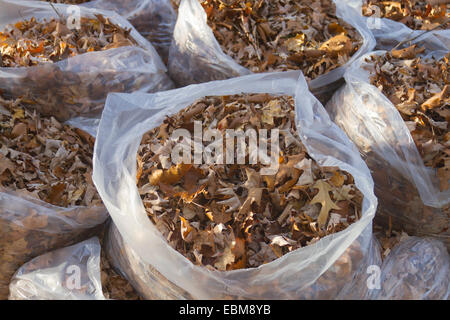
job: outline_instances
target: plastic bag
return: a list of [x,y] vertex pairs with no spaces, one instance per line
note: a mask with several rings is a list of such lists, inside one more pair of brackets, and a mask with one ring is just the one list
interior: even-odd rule
[[108,217],[105,207],[79,207],[65,208],[57,207],[39,200],[25,197],[17,192],[0,191],[0,299],[6,299],[8,295],[8,287],[11,277],[20,266],[31,259],[46,252],[84,240],[98,233],[101,229],[101,225]]
[[[173,84],[167,75],[165,66],[151,44],[137,32],[129,22],[114,12],[87,8],[79,6],[80,15],[92,17],[96,14],[101,14],[120,26],[131,30],[130,34],[137,42],[139,46],[129,46],[94,52],[90,52],[72,57],[55,63],[43,64],[31,67],[8,68],[0,67],[0,89],[5,95],[13,98],[22,96],[42,114],[56,117],[59,120],[66,120],[76,116],[85,115],[91,116],[101,113],[108,92],[130,92],[135,91],[152,92],[172,88]],[[59,17],[54,9],[47,3],[39,1],[22,1],[2,0],[0,4],[2,9],[0,13],[0,30],[4,29],[6,25],[33,17],[39,19]],[[62,15],[69,17],[74,14],[71,10],[71,6],[54,4],[56,10]]]
[[[230,57],[224,53],[207,23],[207,17],[205,12],[198,0],[182,0],[178,12],[178,17],[175,27],[169,55],[169,73],[172,79],[179,85],[184,86],[189,84],[205,82],[213,80],[220,80],[250,74],[250,70],[239,65]],[[310,83],[310,87],[313,93],[320,95],[338,88],[342,84],[337,80],[341,79],[346,68],[361,55],[373,49],[375,45],[375,40],[361,18],[348,6],[344,0],[334,0],[336,7],[336,15],[351,25],[361,34],[363,41],[361,48],[356,52],[346,64],[314,79]]]
[[10,284],[9,300],[103,300],[107,299],[128,300],[139,300],[140,298],[128,282],[114,271],[106,257],[105,252],[102,248],[104,242],[95,237],[72,246],[56,250],[42,255],[24,264],[15,274]]
[[114,11],[129,21],[136,29],[139,33],[149,40],[158,52],[165,62],[167,61],[172,34],[176,19],[176,14],[169,0],[93,0],[80,4],[81,6],[103,10],[109,10]]
[[[0,164],[16,163],[11,167],[1,168],[0,199],[0,298],[7,298],[9,280],[18,267],[29,260],[48,251],[84,240],[97,233],[108,216],[106,209],[102,204],[89,177],[93,168],[87,166],[91,160],[93,146],[92,137],[73,128],[63,127],[53,118],[41,118],[32,111],[22,109],[20,104],[15,106],[19,118],[14,121],[14,115],[8,111],[15,102],[3,101],[0,104],[0,117],[2,124],[0,132]],[[27,133],[14,139],[8,132],[10,122],[16,127],[25,124]],[[68,198],[76,194],[74,186],[81,183],[84,189],[79,197],[84,196],[84,201],[75,202]],[[31,151],[24,146],[29,138],[40,140]],[[59,145],[57,149],[44,149],[44,146],[51,146],[51,143]],[[67,169],[61,169],[61,177],[54,169],[59,165]],[[82,170],[69,172],[71,167],[81,166]],[[69,144],[71,152],[65,153],[64,143]],[[59,182],[57,176],[64,178],[64,185]],[[42,188],[51,191],[38,194]],[[40,129],[36,132],[32,125]],[[26,174],[32,176],[27,181]],[[63,157],[69,161],[62,161]]]
[[[428,45],[427,49],[432,50],[450,50],[450,30],[435,30],[431,31],[423,30],[412,30],[404,24],[390,19],[376,17],[377,8],[372,8],[376,13],[371,17],[362,16],[362,6],[365,0],[346,0],[347,4],[355,9],[362,17],[375,38],[377,42],[376,48],[382,50],[389,50],[396,46],[399,42],[413,39],[412,43],[422,42],[425,37],[427,39],[426,44]],[[412,41],[408,41],[409,44]]]
[[[162,289],[154,293],[157,297],[208,299],[235,298],[300,298],[303,294],[303,290],[312,284],[358,239],[363,255],[370,251],[368,247],[372,234],[370,226],[376,209],[377,201],[373,193],[373,183],[368,169],[354,146],[337,126],[331,122],[324,108],[309,91],[305,80],[299,71],[292,72],[260,74],[201,84],[154,94],[110,94],[100,122],[94,154],[94,182],[121,235],[142,263],[149,265],[135,272],[142,278],[140,287],[149,289],[155,286]],[[313,244],[290,253],[274,261],[253,269],[244,269],[225,272],[213,271],[194,265],[182,255],[170,247],[148,218],[136,185],[136,155],[143,134],[150,129],[160,125],[166,116],[177,112],[201,97],[215,95],[230,95],[240,93],[254,93],[287,94],[295,97],[296,113],[300,137],[311,156],[322,166],[336,166],[350,173],[355,179],[357,188],[364,194],[362,218],[343,231],[324,238]],[[130,255],[119,242],[117,249],[123,259]],[[180,288],[179,292],[168,285],[159,285],[158,282],[168,282]],[[134,267],[137,263],[124,262]],[[142,296],[149,296],[145,292],[139,291]]]
[[410,237],[396,245],[384,261],[382,266],[380,283],[381,289],[375,291],[371,299],[382,300],[448,300],[450,292],[450,257],[444,245],[439,241],[428,238]]
[[102,290],[100,267],[100,259],[101,247],[97,236],[72,246],[53,251],[39,256],[28,262],[18,269],[11,281],[9,300],[105,300]]
[[[377,242],[369,237],[360,237],[352,243],[327,271],[320,276],[313,284],[299,292],[297,298],[302,299],[359,299],[366,298],[372,291],[366,286],[368,275],[367,271],[370,265],[381,266],[381,258]],[[167,279],[152,266],[139,257],[129,245],[125,243],[117,228],[112,223],[107,236],[106,249],[108,259],[116,270],[131,283],[143,298],[151,300],[158,299],[193,299],[192,295]],[[367,241],[371,243],[360,243],[360,240]],[[369,229],[363,232],[370,232]]]
[[440,192],[436,172],[425,166],[407,127],[400,114],[393,104],[374,86],[370,84],[369,72],[362,69],[366,58],[371,54],[381,55],[386,51],[377,51],[363,56],[349,68],[345,75],[346,85],[335,93],[331,101],[327,105],[327,109],[330,113],[331,117],[347,134],[358,147],[372,172],[375,183],[375,192],[379,200],[378,212],[376,218],[381,224],[386,226],[390,224],[396,229],[403,230],[412,235],[423,236],[431,236],[441,239],[450,248],[449,212],[450,190]]

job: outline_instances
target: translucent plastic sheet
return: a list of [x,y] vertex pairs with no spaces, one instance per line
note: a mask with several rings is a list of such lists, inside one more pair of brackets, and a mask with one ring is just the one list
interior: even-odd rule
[[99,232],[101,225],[108,217],[105,207],[81,207],[63,208],[54,206],[39,200],[28,198],[16,192],[9,192],[0,190],[0,299],[6,299],[8,294],[8,287],[11,277],[20,266],[31,259],[46,252],[78,242],[88,238]]
[[[76,116],[91,116],[100,114],[108,92],[153,92],[172,88],[173,84],[166,74],[166,69],[160,57],[150,43],[138,33],[128,21],[114,12],[88,8],[80,6],[80,15],[84,17],[92,17],[96,14],[101,14],[122,27],[131,30],[130,34],[137,42],[139,46],[127,46],[96,52],[90,52],[72,57],[55,63],[43,64],[31,67],[8,68],[0,67],[0,88],[6,96],[15,97],[21,96],[32,103],[31,105],[43,114],[53,116],[60,120],[66,120]],[[39,20],[44,19],[58,18],[57,12],[46,2],[38,1],[23,1],[1,0],[0,25],[2,31],[6,25],[34,17]],[[54,4],[56,9],[60,15],[66,17],[75,15],[70,6]]]
[[[302,74],[295,72],[260,74],[201,84],[154,94],[110,94],[99,126],[94,154],[94,182],[105,205],[124,240],[134,252],[133,259],[126,246],[117,245],[115,252],[119,252],[124,265],[121,272],[128,274],[126,265],[131,265],[140,282],[136,288],[143,297],[212,299],[234,298],[295,299],[305,297],[308,288],[338,260],[355,242],[359,243],[361,256],[368,255],[372,237],[371,224],[378,203],[373,193],[373,182],[368,169],[354,146],[337,126],[331,122],[324,108],[308,90],[307,84]],[[166,241],[148,218],[136,185],[136,154],[144,133],[161,124],[166,115],[173,114],[186,107],[199,98],[212,95],[231,95],[241,93],[255,93],[286,94],[295,97],[297,124],[299,135],[309,154],[322,166],[336,166],[352,174],[358,188],[364,195],[362,218],[343,231],[326,237],[313,244],[290,253],[274,261],[253,269],[245,269],[223,272],[209,270],[203,267],[196,266],[168,245]],[[155,286],[161,289],[152,293],[147,292]],[[159,284],[155,285],[155,281],[169,283],[170,285]],[[356,275],[349,273],[351,279]],[[129,279],[133,284],[133,275]]]
[[[432,236],[443,240],[450,248],[449,212],[450,190],[441,192],[435,171],[425,166],[407,127],[400,114],[392,103],[375,87],[370,84],[369,72],[362,69],[368,54],[362,57],[350,67],[344,76],[347,84],[337,92],[326,106],[333,120],[346,132],[349,137],[359,148],[372,172],[375,183],[375,192],[379,200],[377,219],[383,224],[387,225],[391,223],[396,228],[404,230],[409,234],[420,236]],[[385,51],[377,51],[370,54],[382,55]]]
[[[198,0],[182,0],[178,12],[178,17],[175,27],[169,57],[169,72],[172,79],[179,85],[185,85],[225,79],[252,73],[249,70],[239,65],[230,57],[224,53],[207,23],[207,17],[205,12]],[[373,49],[375,45],[375,40],[361,17],[352,8],[347,5],[345,0],[334,0],[336,7],[336,15],[357,29],[363,39],[363,43],[361,47],[346,64],[314,79],[310,82],[310,87],[314,94],[323,94],[338,88],[340,84],[338,81],[342,76],[346,68],[361,55]]]
[[450,50],[450,30],[435,30],[428,32],[425,30],[412,30],[403,23],[385,18],[377,18],[376,14],[372,17],[366,17],[362,16],[362,6],[365,0],[346,0],[347,4],[355,9],[364,20],[366,25],[371,31],[377,42],[376,49],[389,50],[396,46],[399,42],[414,39],[412,43],[422,42],[426,37],[427,39],[426,44],[430,50]]
[[[360,237],[352,243],[336,261],[314,283],[298,292],[296,299],[358,299],[366,299],[375,291],[368,289],[367,280],[370,275],[366,272],[371,265],[381,266],[381,259],[377,242],[369,237]],[[119,271],[145,299],[193,299],[194,297],[184,290],[167,279],[153,267],[143,261],[130,246],[125,243],[117,228],[112,224],[108,233],[108,239],[106,245],[106,250],[108,257],[115,269]],[[270,297],[271,293],[267,293],[261,297]],[[359,242],[364,240],[366,243]]]
[[371,299],[384,300],[448,300],[450,292],[450,257],[444,245],[439,241],[428,238],[409,237],[394,247],[383,263],[381,271],[381,278],[380,280],[381,290],[376,290]]
[[10,284],[9,300],[105,300],[102,290],[100,264],[101,247],[97,236],[75,245],[50,252],[37,257],[23,265],[14,275]]
[[97,132],[99,123],[100,123],[100,117],[91,118],[81,117],[77,117],[69,120],[64,123],[80,129],[90,134],[91,136],[96,137]]

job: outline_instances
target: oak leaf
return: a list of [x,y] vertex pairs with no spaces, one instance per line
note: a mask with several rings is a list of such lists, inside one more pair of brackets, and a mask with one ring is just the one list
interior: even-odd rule
[[340,207],[335,204],[330,197],[329,192],[333,190],[330,185],[326,182],[322,180],[318,180],[313,187],[319,190],[315,197],[311,200],[310,204],[320,203],[322,207],[317,220],[320,228],[326,224],[330,210],[335,209],[340,209]]

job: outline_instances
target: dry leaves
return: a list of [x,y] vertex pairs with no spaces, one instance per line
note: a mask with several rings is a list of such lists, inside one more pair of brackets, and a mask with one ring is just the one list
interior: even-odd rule
[[[38,21],[34,18],[18,22],[6,28],[0,35],[0,60],[3,67],[26,67],[4,69],[10,76],[0,83],[0,90],[9,98],[21,98],[23,103],[37,110],[40,114],[54,117],[61,122],[77,116],[95,116],[102,112],[107,94],[111,92],[130,92],[144,89],[149,92],[172,88],[172,83],[165,73],[160,71],[157,66],[155,70],[144,68],[144,59],[159,59],[155,54],[142,50],[129,35],[130,31],[112,23],[107,17],[97,14],[95,18],[81,18],[81,30],[70,30],[65,26],[66,22],[54,19]],[[65,62],[72,56],[71,63],[55,63],[60,61]]]
[[440,182],[441,191],[448,190],[450,175],[450,136],[448,130],[448,126],[450,119],[449,54],[440,60],[420,58],[417,54],[423,51],[413,46],[400,50],[396,50],[381,56],[372,56],[369,61],[374,68],[374,73],[371,78],[371,83],[380,89],[398,109],[410,132],[426,166],[436,169]]
[[94,138],[82,130],[63,125],[53,118],[41,118],[37,113],[23,108],[20,101],[5,101],[0,97],[0,139],[0,188],[20,192],[27,196],[41,200],[57,206],[65,207],[82,205],[87,206],[101,205],[101,201],[92,181],[92,157]]
[[[125,276],[134,289],[136,290],[142,299],[151,300],[175,300],[177,299],[190,300],[194,299],[194,297],[167,279],[150,264],[144,262],[124,240],[115,225],[111,223],[108,229],[108,234],[105,241],[105,250],[110,266],[119,271],[121,275]],[[127,289],[125,292],[128,297],[134,296]],[[107,287],[105,293],[111,292]]]
[[254,72],[297,70],[301,69],[307,78],[313,79],[334,69],[346,63],[362,44],[362,38],[353,27],[336,17],[334,3],[329,0],[314,0],[298,2],[281,0],[271,1],[264,0],[236,1],[206,0],[202,4],[208,16],[208,23],[225,53],[230,56],[238,63]]
[[[169,49],[176,17],[172,8],[177,10],[179,3],[169,3],[165,1],[157,1],[145,2],[133,0],[109,0],[92,4],[92,7],[97,7],[103,10],[109,10],[114,11],[127,18],[140,34],[149,40],[155,48],[162,59],[167,64]],[[41,0],[48,2],[70,4],[79,4],[89,2],[91,0]]]
[[450,3],[443,1],[409,0],[394,0],[390,1],[376,0],[367,0],[363,3],[362,10],[363,16],[370,16],[374,15],[380,18],[387,18],[404,24],[414,30],[446,29],[446,25],[440,25],[444,23],[448,23],[450,15]]
[[[138,152],[137,185],[149,217],[171,246],[196,264],[220,270],[227,270],[256,267],[274,260],[285,254],[315,242],[327,235],[343,230],[350,224],[359,219],[361,212],[362,195],[355,186],[351,175],[336,168],[318,166],[309,156],[296,131],[293,98],[286,96],[273,96],[266,94],[243,94],[234,96],[208,97],[199,100],[176,114],[166,118],[161,126],[153,129],[144,135]],[[204,129],[209,128],[215,130],[222,139],[224,154],[230,151],[226,145],[226,129],[246,130],[251,129],[280,129],[280,140],[279,169],[274,175],[261,175],[262,164],[171,164],[170,157],[176,142],[169,138],[175,129],[183,128],[193,133],[195,121],[201,121]],[[249,163],[248,148],[242,154]],[[234,163],[238,163],[237,153],[233,153]],[[203,144],[205,148],[211,143],[204,140]]]
[[129,282],[116,272],[110,264],[107,258],[104,250],[102,248],[101,253],[100,265],[101,271],[101,281],[102,285],[103,293],[106,299],[121,300],[139,300],[141,299]]
[[[40,118],[37,114],[23,108],[19,100],[13,101],[5,101],[0,96],[0,191],[11,192],[27,197],[29,203],[4,204],[0,206],[0,299],[7,297],[9,280],[15,271],[23,264],[31,259],[48,251],[84,240],[97,232],[97,226],[105,220],[107,215],[91,179],[92,167],[91,159],[94,140],[91,136],[80,130],[61,124],[53,118]],[[48,208],[31,202],[41,200],[49,203]],[[72,207],[69,212],[63,207]],[[2,198],[2,202],[8,201]]]
[[381,278],[380,280],[381,288],[375,292],[372,298],[376,300],[448,300],[448,290],[450,283],[449,270],[449,257],[446,248],[437,240],[428,238],[410,237],[404,237],[399,243],[394,246],[391,252],[384,261],[381,268]]
[[106,18],[101,15],[97,15],[95,19],[82,17],[80,22],[81,30],[70,30],[66,25],[66,21],[55,19],[38,21],[34,18],[27,20],[20,21],[12,25],[7,26],[3,32],[0,32],[0,66],[5,67],[24,67],[47,63],[57,62],[79,54],[96,51],[106,50],[123,46],[129,46],[137,44],[129,34],[130,30],[126,30],[112,23]]
[[387,257],[394,247],[402,241],[408,239],[409,235],[405,231],[401,230],[400,231],[392,229],[392,225],[386,226],[382,226],[374,222],[373,227],[373,232],[381,247],[381,257],[383,260]]

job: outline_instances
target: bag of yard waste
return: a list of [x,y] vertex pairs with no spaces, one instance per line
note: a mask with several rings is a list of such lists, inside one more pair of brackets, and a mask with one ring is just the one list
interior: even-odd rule
[[306,77],[314,94],[324,94],[337,88],[342,84],[340,81],[345,70],[355,59],[374,48],[375,41],[362,19],[344,0],[314,0],[298,2],[268,1],[226,2],[214,0],[183,0],[180,5],[169,56],[169,75],[180,86],[214,80],[220,80],[247,74],[273,71],[302,70]]
[[104,255],[98,238],[94,237],[72,246],[56,250],[37,257],[23,265],[15,274],[10,285],[9,300],[73,300],[138,299],[137,295],[129,284],[112,270]]
[[337,92],[326,106],[332,118],[358,147],[370,169],[375,183],[375,193],[379,201],[376,219],[382,225],[405,231],[410,235],[435,237],[445,242],[446,247],[450,248],[450,232],[449,228],[450,212],[450,200],[449,179],[450,157],[448,123],[449,119],[449,57],[447,52],[438,52],[430,53],[426,56],[421,55],[422,49],[414,45],[410,47],[389,52],[377,51],[361,57],[345,74],[346,85]]
[[[359,243],[359,240],[355,240],[324,274],[320,276],[314,283],[298,294],[300,299],[358,299],[366,299],[375,293],[376,287],[370,289],[366,284],[371,275],[369,267],[382,265],[378,246],[376,240],[371,240],[371,244]],[[189,293],[168,280],[151,265],[147,263],[128,245],[124,241],[116,227],[112,223],[107,238],[105,247],[109,261],[114,269],[131,283],[136,290],[143,298],[151,300],[158,299],[194,299]],[[362,250],[369,248],[368,252]]]
[[49,3],[38,1],[17,1],[1,0],[0,25],[0,92],[11,98],[22,98],[23,102],[37,109],[42,114],[56,117],[60,121],[69,119],[76,116],[92,116],[101,113],[108,92],[132,92],[136,91],[151,92],[168,89],[174,86],[166,73],[166,69],[162,61],[150,43],[138,33],[128,21],[112,11],[105,11],[80,7],[78,12],[71,11],[70,6],[57,4],[50,7]]
[[0,299],[6,299],[10,278],[21,265],[33,258],[46,252],[84,240],[96,234],[101,228],[101,224],[107,219],[108,215],[92,182],[92,156],[94,141],[93,137],[79,129],[59,123],[55,118],[40,117],[36,112],[22,107],[20,100],[6,101],[0,97]]
[[103,10],[110,10],[117,13],[129,21],[135,27],[138,32],[151,42],[165,62],[167,61],[169,49],[171,42],[173,30],[176,19],[176,14],[174,8],[169,0],[36,0],[39,1],[45,1],[55,3],[78,5]]
[[434,47],[428,49],[439,50],[450,50],[450,26],[448,21],[450,5],[441,0],[416,0],[408,1],[396,0],[392,1],[372,0],[348,0],[347,4],[352,7],[363,16],[367,26],[370,30],[377,41],[377,49],[389,50],[395,47],[400,43],[407,43],[419,41],[426,38],[428,43]]
[[[354,284],[367,275],[364,267],[379,261],[379,252],[373,249],[371,224],[377,204],[369,171],[354,146],[337,126],[332,123],[324,108],[309,91],[305,78],[298,70],[284,73],[259,74],[201,84],[154,94],[110,94],[100,122],[94,154],[94,182],[117,228],[109,233],[107,249],[111,262],[144,298],[179,299],[214,299],[237,298],[255,299],[344,298],[350,293],[355,295],[368,289]],[[194,150],[194,165],[191,160],[192,146]],[[220,149],[226,139],[226,151]],[[234,153],[234,138],[238,140]]]
[[381,270],[380,289],[373,291],[374,295],[370,298],[378,300],[448,300],[450,291],[450,258],[446,248],[441,242],[434,239],[428,238],[409,237],[395,246],[384,261]]

